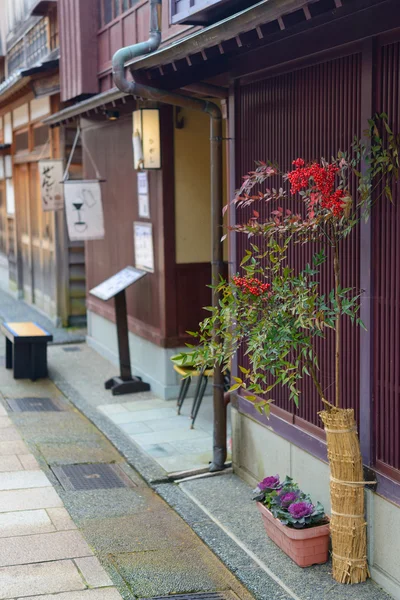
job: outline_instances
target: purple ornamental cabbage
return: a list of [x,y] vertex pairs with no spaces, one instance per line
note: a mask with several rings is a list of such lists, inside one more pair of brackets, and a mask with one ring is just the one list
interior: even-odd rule
[[314,509],[314,505],[308,502],[299,502],[291,504],[288,508],[288,511],[294,519],[301,519],[309,516],[313,513]]
[[291,491],[285,492],[284,490],[279,494],[278,495],[278,501],[281,508],[286,509],[292,505],[298,500],[300,493],[299,491]]
[[281,485],[279,475],[275,475],[277,476],[271,476],[267,477],[261,481],[258,485],[258,487],[261,491],[270,490],[275,490],[280,489]]

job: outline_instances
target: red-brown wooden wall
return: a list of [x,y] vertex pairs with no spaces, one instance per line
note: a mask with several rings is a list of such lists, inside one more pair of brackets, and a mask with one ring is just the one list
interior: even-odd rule
[[[293,159],[300,157],[309,160],[335,155],[339,149],[348,150],[355,134],[360,135],[360,109],[361,55],[356,53],[284,74],[238,88],[237,96],[238,116],[236,142],[238,185],[241,176],[253,169],[256,160],[276,160],[283,171],[289,170]],[[354,407],[357,415],[359,406],[359,332],[348,322],[344,322],[342,346],[342,390],[343,406]],[[314,425],[321,426],[317,413],[322,407],[311,380],[306,376],[301,384],[302,392],[298,411],[288,397],[288,391],[285,387],[274,391],[275,405],[294,417],[295,421],[301,419]],[[334,388],[334,340],[330,334],[326,342],[316,342],[320,352],[320,377],[328,399],[333,400]],[[359,239],[356,230],[345,246],[342,259],[343,284],[358,287]],[[295,269],[300,269],[311,260],[313,252],[308,246],[294,246],[289,255],[289,262]],[[332,289],[331,265],[327,263],[322,267],[321,280],[326,293]],[[237,258],[239,263],[249,245],[248,237],[239,235],[237,239]],[[236,219],[245,221],[248,214],[240,210]],[[260,216],[267,217],[266,206],[259,206]],[[244,357],[239,357],[239,364],[244,362]],[[294,200],[289,200],[292,208]]]
[[[388,465],[400,471],[400,212],[399,208],[400,188],[398,183],[393,190],[393,204],[387,201],[381,201],[375,208],[373,223],[374,295],[374,387],[376,458],[379,466]],[[400,125],[400,41],[383,44],[379,50],[377,64],[377,111],[386,112],[395,131],[399,131]]]

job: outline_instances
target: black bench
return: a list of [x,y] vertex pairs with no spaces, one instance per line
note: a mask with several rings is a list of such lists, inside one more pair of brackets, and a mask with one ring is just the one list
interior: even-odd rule
[[31,322],[22,322],[18,323],[6,322],[1,325],[0,329],[6,339],[6,368],[9,369],[13,368],[13,374],[15,379],[26,379],[30,378],[33,381],[40,378],[44,378],[48,376],[47,363],[47,343],[53,340],[53,336],[44,329],[35,323]]

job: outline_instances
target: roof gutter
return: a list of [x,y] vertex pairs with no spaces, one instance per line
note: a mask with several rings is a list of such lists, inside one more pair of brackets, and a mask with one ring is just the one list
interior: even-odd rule
[[[210,140],[211,152],[211,204],[212,226],[212,281],[213,285],[217,284],[223,274],[223,248],[220,240],[223,223],[222,219],[223,197],[223,184],[222,177],[223,169],[222,146],[222,115],[219,106],[209,101],[153,88],[132,81],[128,81],[125,75],[125,63],[139,56],[153,52],[158,48],[161,42],[161,0],[150,0],[150,35],[147,41],[120,49],[115,54],[112,61],[114,81],[119,90],[125,93],[163,103],[206,113],[210,116],[211,132]],[[210,472],[224,470],[227,454],[227,444],[226,407],[224,399],[224,379],[220,366],[214,368],[213,389],[214,424],[213,447],[213,460],[210,466]],[[213,292],[213,305],[217,307],[219,298],[216,292]],[[218,341],[216,334],[213,338]]]

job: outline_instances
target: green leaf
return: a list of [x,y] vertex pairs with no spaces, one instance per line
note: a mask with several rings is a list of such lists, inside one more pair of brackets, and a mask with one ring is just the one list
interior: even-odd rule
[[232,386],[231,387],[228,391],[228,392],[232,392],[235,391],[241,387],[242,387],[241,384],[237,383]]

